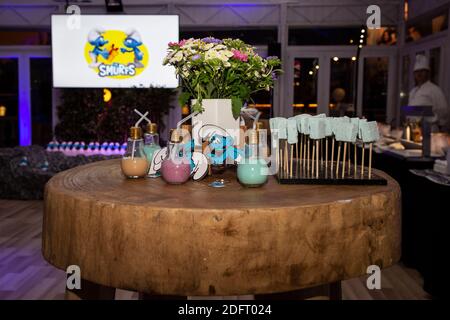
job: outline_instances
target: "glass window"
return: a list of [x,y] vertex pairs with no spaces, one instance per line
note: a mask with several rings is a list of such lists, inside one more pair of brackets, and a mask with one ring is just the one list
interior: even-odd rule
[[51,37],[49,31],[22,30],[0,30],[0,45],[50,45]]
[[351,116],[355,114],[354,105],[354,85],[356,61],[356,57],[350,58],[331,57],[330,76],[330,92],[329,115],[332,116],[342,116],[346,115]]
[[13,147],[19,144],[18,117],[18,60],[14,58],[0,58],[0,147]]
[[[266,27],[262,28],[201,28],[201,29],[185,27],[180,29],[180,39],[196,38],[213,37],[218,39],[233,38],[238,38],[249,44],[255,46],[255,51],[264,58],[270,55],[280,56],[281,54],[277,48],[277,39],[278,35],[277,28]],[[273,89],[270,92],[262,91],[255,94],[251,97],[253,101],[249,101],[249,105],[256,108],[262,112],[260,119],[269,119],[272,115]]]
[[271,43],[277,42],[278,33],[277,32],[277,28],[226,28],[222,29],[212,28],[203,28],[199,29],[187,28],[180,28],[180,39],[182,39],[212,37],[220,39],[229,38],[238,38],[247,43],[254,45],[267,45]]
[[397,33],[396,28],[392,27],[381,27],[383,28],[375,29],[367,29],[367,37],[366,41],[368,46],[375,45],[383,45],[388,46],[397,44]]
[[385,122],[386,120],[387,96],[388,70],[389,61],[388,57],[373,57],[373,58],[364,58],[363,98],[362,113],[364,117],[371,121],[374,120],[381,122]]
[[309,28],[290,27],[288,33],[288,41],[289,45],[348,45],[352,44],[356,45],[359,41],[361,32],[361,28],[357,27],[313,28],[307,27]]
[[294,79],[293,83],[294,87],[293,92],[293,114],[296,115],[302,113],[316,114],[317,110],[318,96],[317,98],[318,86],[318,74],[320,70],[317,58],[294,58]]
[[441,49],[442,48],[438,47],[430,50],[430,71],[431,81],[439,86],[440,82],[440,63]]
[[406,42],[412,42],[431,35],[448,29],[448,13],[446,8],[445,11],[437,14],[431,15],[426,15],[414,20],[410,22],[406,25]]
[[402,68],[401,81],[400,100],[400,104],[401,106],[405,106],[408,104],[410,85],[410,55],[406,55],[402,57]]
[[30,63],[31,99],[32,117],[32,144],[45,145],[52,140],[52,72],[51,74],[52,67],[51,58],[31,58]]

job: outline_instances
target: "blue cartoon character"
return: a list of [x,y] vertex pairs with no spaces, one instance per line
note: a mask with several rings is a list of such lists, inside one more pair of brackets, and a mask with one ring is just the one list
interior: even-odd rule
[[91,30],[88,35],[88,42],[94,47],[92,51],[89,51],[89,55],[92,61],[89,67],[93,68],[97,68],[101,63],[97,60],[99,55],[103,57],[104,59],[108,59],[109,55],[109,52],[105,49],[101,48],[108,43],[108,41],[104,39],[103,35],[105,31],[100,28],[96,28]]
[[121,48],[121,52],[124,53],[134,53],[134,64],[136,68],[143,68],[144,66],[142,62],[144,55],[144,53],[138,48],[143,44],[140,35],[135,29],[131,29],[126,32],[127,36],[123,42],[124,46],[131,49],[132,50],[129,50],[125,48]]

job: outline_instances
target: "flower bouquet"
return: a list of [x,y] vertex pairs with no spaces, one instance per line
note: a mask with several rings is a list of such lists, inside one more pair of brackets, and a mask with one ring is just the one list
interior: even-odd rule
[[245,102],[251,100],[252,94],[262,90],[268,91],[272,88],[277,77],[281,72],[281,60],[276,57],[263,58],[256,53],[253,47],[238,39],[227,39],[221,40],[209,37],[207,38],[182,40],[176,43],[169,43],[168,53],[163,64],[175,67],[176,73],[182,80],[182,92],[179,97],[179,102],[183,106],[191,99],[196,99],[192,106],[193,111],[203,112],[202,99],[230,99],[233,116],[236,120],[239,116],[241,108]]

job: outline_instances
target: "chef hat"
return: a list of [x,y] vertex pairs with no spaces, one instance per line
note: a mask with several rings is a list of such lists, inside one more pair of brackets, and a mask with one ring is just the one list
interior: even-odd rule
[[94,41],[104,33],[106,31],[103,28],[99,27],[98,27],[91,30],[88,35],[88,42],[90,42]]
[[128,37],[132,38],[137,41],[140,42],[142,42],[141,36],[137,30],[133,29],[129,29],[125,32]]
[[430,70],[428,59],[425,55],[420,54],[416,56],[415,60],[414,71],[423,70]]

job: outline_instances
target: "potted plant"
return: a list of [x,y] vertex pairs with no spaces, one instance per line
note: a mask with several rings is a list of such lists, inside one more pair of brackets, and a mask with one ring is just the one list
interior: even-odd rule
[[182,106],[186,105],[188,101],[192,98],[192,111],[201,112],[192,120],[218,126],[226,130],[231,129],[239,129],[239,115],[243,104],[251,99],[252,94],[262,90],[269,90],[274,86],[274,82],[281,71],[280,67],[281,61],[276,57],[263,58],[255,52],[253,47],[238,39],[227,39],[221,40],[209,37],[207,38],[182,40],[176,43],[168,43],[168,53],[164,61],[164,65],[169,65],[174,67],[177,74],[181,80],[182,91],[179,97],[179,101]]

